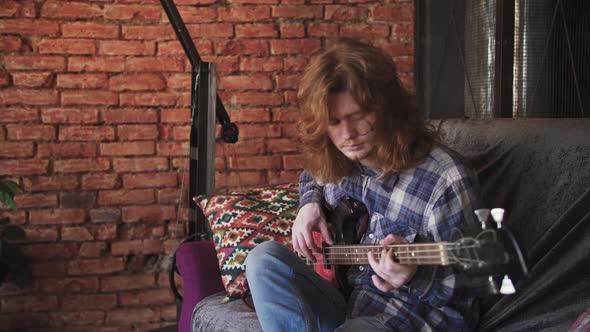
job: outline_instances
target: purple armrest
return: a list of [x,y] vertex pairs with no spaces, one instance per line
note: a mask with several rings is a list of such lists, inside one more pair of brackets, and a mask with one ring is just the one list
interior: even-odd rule
[[176,260],[177,268],[183,280],[183,297],[181,314],[179,322],[179,332],[189,332],[192,330],[191,325],[191,318],[192,312],[196,304],[204,298],[214,293],[224,290],[221,278],[219,267],[213,242],[209,241],[200,241],[196,242],[186,242],[180,245],[176,253]]

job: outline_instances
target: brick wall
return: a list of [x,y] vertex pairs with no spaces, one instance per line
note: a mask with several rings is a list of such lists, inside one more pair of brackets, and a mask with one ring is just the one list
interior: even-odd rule
[[[183,236],[187,212],[184,207],[177,211],[182,184],[187,182],[190,87],[190,66],[158,0],[107,0],[85,1],[2,0],[0,4],[0,174],[22,184],[27,193],[18,197],[17,212],[0,211],[25,227],[29,239],[22,247],[31,260],[33,279],[25,290],[6,283],[0,289],[0,330],[69,331],[142,331],[174,323],[177,311],[167,284],[167,259]],[[179,9],[203,59],[218,63],[219,93],[231,117],[240,126],[240,141],[234,145],[217,144],[216,183],[218,191],[295,181],[302,163],[290,138],[293,127],[296,82],[310,55],[337,36],[369,38],[393,55],[407,87],[413,86],[413,1],[407,0],[238,0],[223,2],[212,0],[176,0]]]

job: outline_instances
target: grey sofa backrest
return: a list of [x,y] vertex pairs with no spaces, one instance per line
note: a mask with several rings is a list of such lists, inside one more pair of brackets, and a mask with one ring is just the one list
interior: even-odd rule
[[526,255],[532,274],[531,279],[521,281],[519,294],[488,303],[481,325],[483,330],[566,330],[580,313],[590,305],[590,275],[579,268],[590,261],[590,125],[590,119],[514,119],[468,120],[453,119],[433,122],[440,128],[447,145],[464,155],[477,171],[482,189],[484,205],[491,208],[501,207],[506,209],[506,222],[519,241]]

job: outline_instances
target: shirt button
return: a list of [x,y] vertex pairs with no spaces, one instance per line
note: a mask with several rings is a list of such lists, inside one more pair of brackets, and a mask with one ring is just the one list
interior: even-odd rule
[[359,270],[362,271],[364,271],[364,266],[359,266]]
[[372,233],[371,233],[367,236],[371,239],[372,239],[376,236]]

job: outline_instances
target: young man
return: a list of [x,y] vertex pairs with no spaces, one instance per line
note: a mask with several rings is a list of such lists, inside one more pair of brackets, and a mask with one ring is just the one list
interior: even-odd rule
[[[401,86],[392,59],[378,48],[354,40],[340,40],[313,59],[304,74],[298,92],[301,114],[297,124],[299,141],[308,165],[300,178],[300,207],[293,228],[293,246],[296,252],[313,260],[312,252],[318,251],[311,234],[316,230],[328,244],[334,243],[322,210],[324,202],[333,207],[344,197],[350,197],[366,204],[370,219],[360,243],[385,245],[413,242],[429,242],[451,240],[453,232],[476,224],[472,211],[478,207],[478,187],[476,175],[466,166],[458,155],[438,143],[438,136],[414,106],[410,97]],[[384,249],[379,259],[368,253],[369,265],[351,267],[346,278],[353,289],[349,299],[345,299],[336,288],[316,274],[293,253],[274,242],[266,242],[251,251],[246,262],[247,277],[259,320],[264,331],[444,331],[473,329],[478,319],[478,305],[466,286],[465,278],[447,266],[427,266],[401,265],[394,261],[392,251]]]

